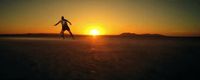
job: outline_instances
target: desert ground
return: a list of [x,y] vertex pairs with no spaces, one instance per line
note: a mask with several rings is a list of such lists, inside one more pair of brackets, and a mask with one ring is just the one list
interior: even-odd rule
[[43,38],[9,37],[0,37],[0,80],[11,79],[16,79],[39,80],[45,80],[49,79],[52,80],[83,80],[195,80],[200,79],[198,74],[200,70],[200,49],[200,38],[176,38],[152,39],[144,38],[140,39],[130,38],[106,37],[81,37],[74,40],[70,39],[47,38]]

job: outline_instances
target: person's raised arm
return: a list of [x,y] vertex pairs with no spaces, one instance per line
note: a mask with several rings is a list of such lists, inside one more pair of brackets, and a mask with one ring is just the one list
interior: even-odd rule
[[58,21],[54,26],[58,25],[61,21]]
[[71,25],[73,24],[69,21],[65,19],[65,21],[66,21]]

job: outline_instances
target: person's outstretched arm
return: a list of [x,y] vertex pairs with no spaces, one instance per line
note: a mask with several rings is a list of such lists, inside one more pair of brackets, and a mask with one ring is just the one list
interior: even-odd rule
[[60,21],[58,22],[53,26],[59,25],[58,24],[62,21]]

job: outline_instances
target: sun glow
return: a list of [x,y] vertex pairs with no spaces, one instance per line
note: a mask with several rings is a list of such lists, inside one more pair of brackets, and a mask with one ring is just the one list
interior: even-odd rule
[[105,34],[104,25],[99,24],[95,23],[97,24],[90,24],[86,25],[85,29],[84,30],[84,34],[89,35],[95,36],[100,35],[104,35]]
[[99,30],[95,29],[92,29],[90,32],[91,35],[95,36],[100,34]]

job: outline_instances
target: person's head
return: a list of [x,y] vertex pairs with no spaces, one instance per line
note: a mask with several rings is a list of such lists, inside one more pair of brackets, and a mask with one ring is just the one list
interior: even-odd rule
[[64,16],[61,16],[61,19],[64,19]]

